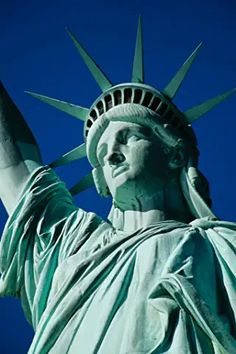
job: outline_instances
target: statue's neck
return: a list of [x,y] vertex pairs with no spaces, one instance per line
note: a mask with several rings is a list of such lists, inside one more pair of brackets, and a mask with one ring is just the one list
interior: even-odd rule
[[166,218],[162,210],[157,210],[140,211],[134,210],[128,210],[124,212],[123,213],[123,230],[132,232],[138,229],[145,228],[159,221],[163,221],[167,219]]
[[145,196],[145,197],[130,201],[131,206],[122,211],[117,209],[113,215],[112,220],[114,227],[130,232],[133,232],[141,228],[144,228],[161,221],[170,220],[174,220],[188,223],[193,219],[182,193],[181,189],[178,184],[174,183],[172,185],[168,183],[168,188],[164,188],[151,196]]

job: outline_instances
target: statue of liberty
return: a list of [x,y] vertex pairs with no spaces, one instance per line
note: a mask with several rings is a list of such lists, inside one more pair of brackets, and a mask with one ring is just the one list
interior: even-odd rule
[[[101,88],[102,92],[89,109],[34,93],[31,95],[75,117],[84,121],[84,143],[56,160],[49,166],[43,166],[38,145],[20,113],[2,86],[1,91],[0,142],[0,195],[9,216],[1,241],[0,250],[0,296],[14,296],[20,298],[27,319],[36,331],[28,354],[98,354],[216,353],[236,353],[236,335],[235,328],[236,306],[235,280],[236,224],[218,220],[211,210],[211,202],[207,180],[198,169],[199,152],[195,135],[191,125],[197,119],[232,94],[235,90],[224,93],[184,112],[180,111],[173,102],[175,96],[200,49],[200,44],[180,68],[164,89],[160,91],[144,83],[141,21],[139,21],[131,82],[113,85],[107,77],[73,35],[69,34],[86,64]],[[112,196],[112,205],[107,220],[103,220],[96,214],[82,210],[74,204],[72,194],[78,193],[94,183],[100,196]],[[52,168],[86,156],[91,164],[93,172],[86,176],[69,192]]]

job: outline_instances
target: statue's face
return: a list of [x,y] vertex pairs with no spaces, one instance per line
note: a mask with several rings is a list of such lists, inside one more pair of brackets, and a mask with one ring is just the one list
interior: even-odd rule
[[112,197],[118,204],[122,205],[130,202],[132,205],[132,200],[141,198],[144,196],[151,196],[165,181],[167,175],[168,165],[167,156],[163,150],[163,145],[158,136],[152,132],[149,127],[133,123],[116,121],[111,121],[101,137],[97,147],[97,155],[99,162],[103,169],[104,176]]

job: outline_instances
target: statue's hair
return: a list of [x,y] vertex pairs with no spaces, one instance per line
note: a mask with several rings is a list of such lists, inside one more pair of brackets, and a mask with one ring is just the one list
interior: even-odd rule
[[[187,136],[174,127],[169,124],[163,123],[159,115],[147,108],[137,104],[128,104],[130,103],[117,106],[111,109],[101,117],[100,122],[96,122],[93,128],[94,132],[93,136],[97,135],[97,142],[100,137],[98,137],[108,126],[110,121],[120,121],[131,122],[143,125],[149,126],[161,140],[163,143],[163,148],[164,152],[168,153],[177,148],[182,148],[185,154],[186,160],[186,169],[190,171],[189,176],[191,183],[209,207],[211,205],[211,201],[209,191],[209,185],[207,180],[198,169],[198,165],[199,151],[197,145],[197,140],[193,131],[191,131],[191,136]],[[98,192],[103,195],[107,195],[109,192],[100,168],[94,170],[94,179]],[[95,132],[101,132],[98,134]]]

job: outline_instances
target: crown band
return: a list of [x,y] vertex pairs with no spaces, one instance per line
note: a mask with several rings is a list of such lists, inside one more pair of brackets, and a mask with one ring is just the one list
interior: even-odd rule
[[163,119],[163,123],[169,124],[181,132],[192,136],[192,134],[188,134],[191,129],[183,114],[179,111],[177,107],[160,92],[148,85],[127,83],[125,84],[116,85],[102,94],[92,105],[85,123],[84,130],[84,135],[86,139],[91,127],[98,118],[112,108],[119,105],[130,103],[138,104],[148,108],[159,115]]

